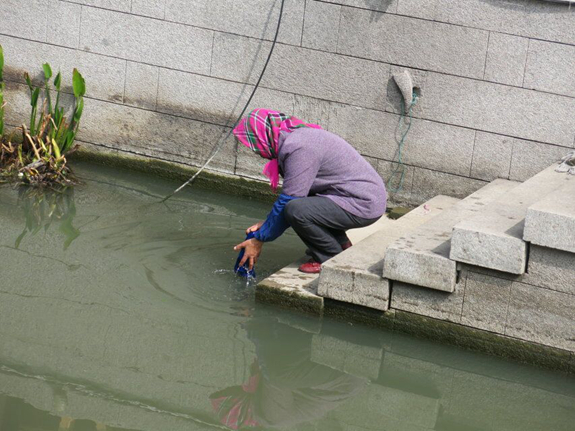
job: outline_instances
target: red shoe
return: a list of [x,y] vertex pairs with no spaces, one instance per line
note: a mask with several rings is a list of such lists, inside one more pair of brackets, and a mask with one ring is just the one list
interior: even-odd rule
[[346,243],[341,245],[342,249],[345,250],[351,247],[352,247],[353,243],[352,245],[351,241],[349,241]]
[[311,274],[317,274],[321,272],[321,263],[317,262],[312,259],[304,264],[300,265],[299,270],[301,272]]

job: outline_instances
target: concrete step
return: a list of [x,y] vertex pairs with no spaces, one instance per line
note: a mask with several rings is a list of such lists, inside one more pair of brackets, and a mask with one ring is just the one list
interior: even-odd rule
[[484,209],[488,205],[518,185],[518,183],[504,180],[495,180],[421,226],[408,235],[397,240],[388,247],[384,264],[384,277],[388,279],[448,292],[453,292],[457,282],[457,273],[456,262],[449,258],[450,250],[450,243],[453,227],[462,221],[474,216]]
[[445,196],[437,196],[404,216],[397,220],[383,219],[379,222],[379,230],[347,250],[323,264],[319,281],[318,292],[320,296],[364,306],[384,311],[388,309],[389,303],[389,281],[383,278],[383,263],[387,248],[394,241],[456,204],[460,200]]
[[523,237],[525,218],[529,207],[564,185],[575,177],[564,173],[555,172],[556,165],[553,165],[503,195],[477,216],[465,219],[456,225],[453,232],[450,255],[451,259],[461,262],[514,274],[524,274],[527,266],[527,244]]
[[572,180],[562,187],[553,192],[543,199],[528,208],[527,212],[523,239],[534,244],[569,252],[575,253],[575,176]]

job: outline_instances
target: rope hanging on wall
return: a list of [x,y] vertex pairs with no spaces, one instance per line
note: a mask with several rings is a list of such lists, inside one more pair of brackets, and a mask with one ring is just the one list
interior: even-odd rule
[[259,87],[270,61],[276,45],[278,38],[283,16],[285,0],[281,0],[279,16],[276,30],[272,45],[268,56],[257,82],[251,94],[242,111],[228,133],[215,145],[210,156],[201,168],[188,180],[173,192],[164,198],[161,202],[165,202],[188,185],[192,183],[214,159],[221,149],[226,140],[231,136],[234,129],[243,117],[249,106],[256,92]]

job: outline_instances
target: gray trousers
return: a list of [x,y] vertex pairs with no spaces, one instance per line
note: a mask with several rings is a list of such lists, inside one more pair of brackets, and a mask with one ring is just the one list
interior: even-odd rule
[[344,210],[328,198],[313,196],[289,201],[284,210],[284,217],[307,247],[312,258],[316,261],[322,263],[343,251],[342,246],[350,240],[345,233],[348,229],[365,227],[375,223],[380,217],[373,219],[367,219],[356,216]]

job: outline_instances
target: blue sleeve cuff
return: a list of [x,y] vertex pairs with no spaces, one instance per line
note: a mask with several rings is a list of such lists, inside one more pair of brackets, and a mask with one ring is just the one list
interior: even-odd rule
[[273,205],[272,210],[269,214],[266,220],[260,229],[256,231],[254,237],[258,240],[264,242],[269,242],[275,240],[285,232],[290,226],[286,221],[283,212],[286,204],[292,200],[297,199],[297,197],[281,194]]

